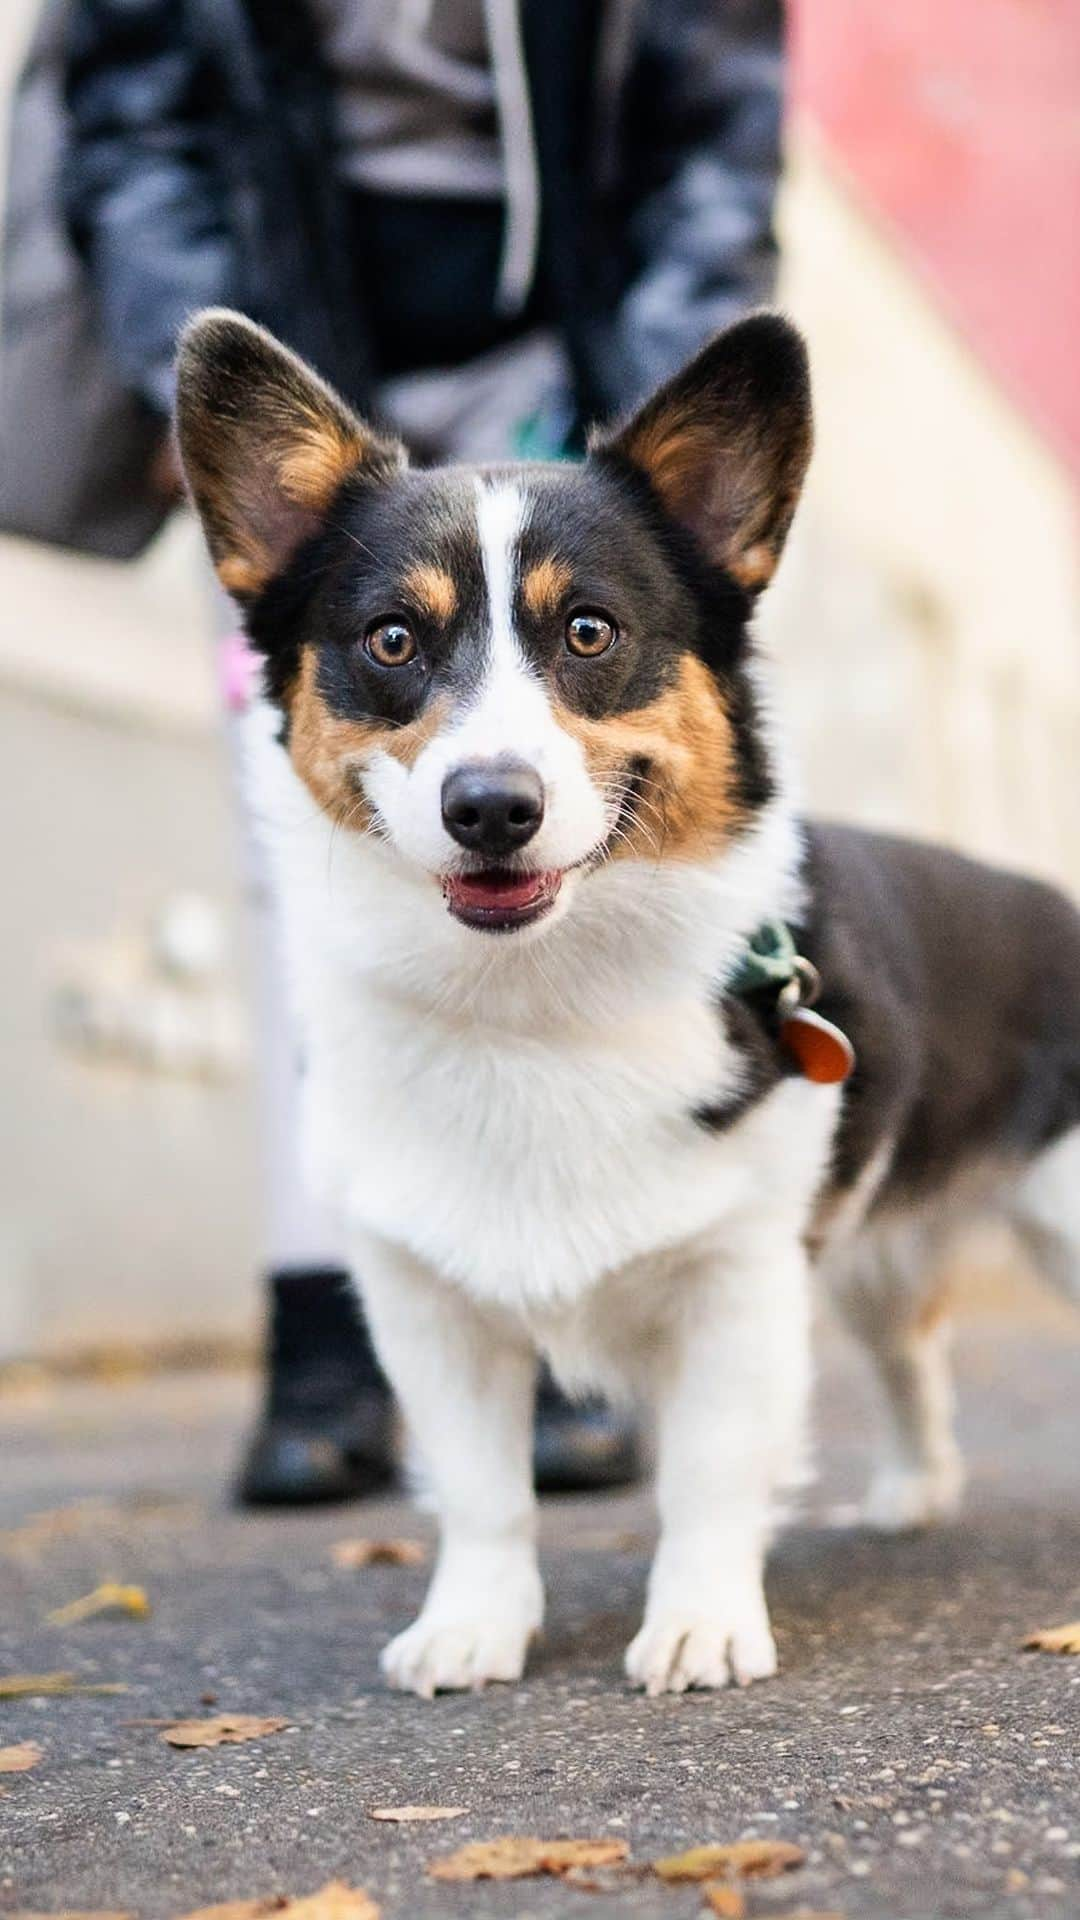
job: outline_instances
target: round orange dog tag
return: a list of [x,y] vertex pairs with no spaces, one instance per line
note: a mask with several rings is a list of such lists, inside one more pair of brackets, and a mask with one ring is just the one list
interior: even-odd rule
[[855,1064],[855,1052],[850,1040],[842,1030],[809,1008],[797,1007],[780,1022],[779,1036],[781,1043],[796,1061],[805,1077],[818,1084],[838,1084],[849,1078]]

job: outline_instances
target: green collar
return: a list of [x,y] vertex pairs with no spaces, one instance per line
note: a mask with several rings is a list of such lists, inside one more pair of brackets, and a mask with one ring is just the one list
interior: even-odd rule
[[727,991],[741,998],[763,991],[779,993],[794,982],[802,982],[806,965],[799,955],[790,928],[781,920],[767,920],[756,929],[727,984]]
[[776,1036],[781,1047],[807,1079],[817,1084],[836,1085],[845,1082],[855,1067],[855,1052],[849,1037],[831,1021],[812,1010],[821,992],[821,980],[815,965],[797,951],[790,928],[780,920],[765,921],[753,932],[727,986],[727,992],[753,1001],[753,1011]]

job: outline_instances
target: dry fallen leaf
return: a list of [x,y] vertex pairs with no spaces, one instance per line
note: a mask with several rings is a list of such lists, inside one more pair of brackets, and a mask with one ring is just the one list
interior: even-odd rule
[[396,1823],[408,1823],[431,1822],[459,1818],[468,1812],[469,1808],[420,1805],[407,1805],[398,1807],[383,1807],[369,1809],[369,1817],[377,1821]]
[[47,1616],[48,1623],[58,1626],[73,1625],[106,1612],[118,1612],[133,1618],[147,1618],[152,1610],[143,1587],[105,1582],[88,1594],[64,1606],[52,1610]]
[[55,1539],[64,1538],[82,1530],[92,1523],[99,1524],[102,1516],[107,1510],[106,1503],[99,1501],[89,1501],[80,1506],[44,1510],[26,1517],[17,1527],[0,1532],[0,1547],[16,1552],[33,1551],[49,1544]]
[[289,1902],[285,1910],[287,1920],[379,1920],[379,1909],[363,1890],[349,1887],[342,1882],[332,1882],[319,1891],[307,1897]]
[[171,1524],[197,1520],[205,1510],[196,1502],[169,1494],[135,1491],[130,1495],[111,1501],[92,1499],[74,1507],[43,1510],[29,1516],[16,1527],[0,1532],[0,1550],[19,1559],[40,1562],[55,1543],[80,1534],[92,1534],[99,1545],[103,1538],[123,1534],[134,1523],[140,1527],[163,1520]]
[[653,1873],[666,1882],[705,1881],[727,1877],[772,1878],[799,1867],[805,1859],[803,1849],[791,1843],[766,1840],[750,1840],[726,1845],[706,1845],[652,1862]]
[[201,1909],[183,1916],[183,1920],[261,1920],[264,1915],[279,1914],[286,1920],[379,1920],[379,1909],[363,1891],[335,1881],[309,1896],[294,1899],[274,1894],[260,1899],[229,1902]]
[[0,1774],[25,1772],[36,1766],[43,1756],[41,1748],[35,1742],[26,1742],[19,1744],[0,1748]]
[[427,1557],[426,1547],[420,1542],[403,1538],[376,1539],[372,1538],[357,1538],[338,1541],[331,1546],[331,1558],[336,1567],[346,1570],[358,1570],[377,1564],[404,1566],[417,1566],[423,1564]]
[[1058,1654],[1080,1655],[1080,1620],[1059,1627],[1035,1632],[1023,1643],[1025,1650],[1033,1650]]
[[560,1875],[574,1869],[615,1865],[625,1860],[628,1854],[627,1842],[620,1840],[546,1840],[530,1837],[505,1836],[492,1841],[472,1843],[445,1859],[431,1864],[428,1869],[429,1876],[442,1881],[504,1880],[548,1874]]
[[247,1714],[224,1714],[208,1718],[173,1721],[165,1726],[160,1736],[168,1745],[179,1748],[203,1748],[242,1743],[281,1731],[289,1725],[288,1719],[280,1717],[260,1717]]
[[116,1694],[128,1692],[125,1683],[80,1681],[73,1673],[63,1671],[37,1674],[19,1674],[0,1676],[0,1698],[23,1698],[37,1696],[85,1694]]
[[744,1920],[746,1909],[745,1896],[729,1882],[705,1883],[703,1889],[704,1899],[706,1908],[715,1915],[721,1916],[721,1920]]

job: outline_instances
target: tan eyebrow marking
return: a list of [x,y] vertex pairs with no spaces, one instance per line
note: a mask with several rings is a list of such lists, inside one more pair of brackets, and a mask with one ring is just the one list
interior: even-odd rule
[[553,555],[548,555],[524,572],[521,591],[524,606],[533,617],[540,618],[554,614],[559,608],[571,584],[571,570]]
[[405,593],[421,610],[440,622],[449,622],[457,611],[458,599],[456,584],[448,571],[433,564],[422,563],[413,566],[405,575],[402,583]]

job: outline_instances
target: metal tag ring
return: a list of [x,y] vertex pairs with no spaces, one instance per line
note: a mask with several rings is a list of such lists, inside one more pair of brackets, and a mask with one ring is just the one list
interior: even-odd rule
[[793,962],[795,978],[793,985],[797,985],[798,993],[797,1004],[807,1007],[812,1007],[820,997],[822,983],[820,975],[813,963],[801,955],[796,955]]

